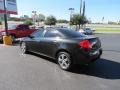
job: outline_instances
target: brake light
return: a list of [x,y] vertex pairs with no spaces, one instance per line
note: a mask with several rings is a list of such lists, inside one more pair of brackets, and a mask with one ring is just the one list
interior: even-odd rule
[[89,40],[82,40],[81,42],[80,40],[79,46],[86,50],[89,50],[90,48],[90,44]]

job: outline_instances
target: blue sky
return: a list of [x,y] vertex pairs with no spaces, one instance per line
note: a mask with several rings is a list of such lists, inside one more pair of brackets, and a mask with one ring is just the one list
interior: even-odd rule
[[[75,13],[79,13],[80,4],[80,0],[17,0],[18,8],[18,14],[19,12],[18,16],[24,15],[28,15],[31,16],[31,12],[34,10],[45,15],[45,16],[52,15],[56,16],[58,20],[59,19],[65,19],[69,20],[69,16],[70,12],[69,12],[68,8],[73,7],[71,8],[75,8]],[[102,17],[105,17],[105,21],[116,21],[120,20],[120,11],[119,13],[120,7],[120,0],[85,0],[86,2],[86,14],[87,18],[89,18],[94,22],[100,22],[102,19]]]

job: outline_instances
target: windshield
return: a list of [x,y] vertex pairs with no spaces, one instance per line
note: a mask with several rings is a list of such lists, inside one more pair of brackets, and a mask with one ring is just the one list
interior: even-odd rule
[[15,29],[17,26],[18,25],[8,25],[8,29]]

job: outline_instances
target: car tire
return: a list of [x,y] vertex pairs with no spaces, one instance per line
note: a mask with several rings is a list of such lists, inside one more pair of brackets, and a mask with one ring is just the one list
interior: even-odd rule
[[60,68],[67,71],[71,69],[73,62],[72,64],[72,59],[69,53],[65,52],[62,52],[58,53],[57,57],[57,61]]
[[20,45],[21,50],[23,54],[27,54],[28,53],[26,43],[24,42],[23,41]]

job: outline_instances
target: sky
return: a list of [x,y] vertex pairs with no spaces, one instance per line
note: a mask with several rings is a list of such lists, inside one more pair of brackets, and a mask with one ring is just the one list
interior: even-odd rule
[[[24,15],[28,15],[31,16],[33,10],[36,11],[38,12],[36,13],[41,13],[45,15],[46,16],[53,15],[58,19],[65,19],[69,20],[70,15],[70,11],[67,9],[71,8],[75,8],[74,13],[79,13],[80,5],[80,0],[17,0],[18,16]],[[94,22],[101,22],[103,17],[104,17],[104,22],[111,21],[119,21],[120,19],[120,0],[85,0],[86,4],[86,12],[85,14],[87,18],[92,20]]]

